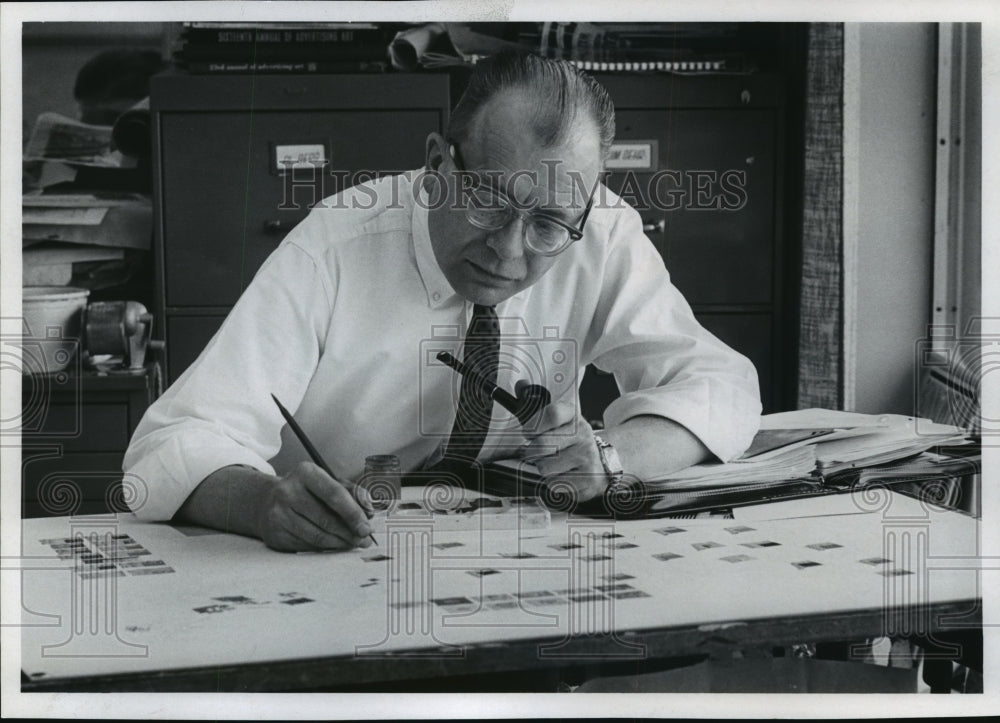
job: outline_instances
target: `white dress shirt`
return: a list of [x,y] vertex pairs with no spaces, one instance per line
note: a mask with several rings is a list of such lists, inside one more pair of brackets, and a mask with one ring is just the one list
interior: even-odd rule
[[[457,356],[474,306],[456,294],[437,265],[428,233],[428,212],[413,171],[355,187],[319,203],[268,258],[203,353],[149,409],[138,426],[124,460],[125,471],[147,487],[135,514],[147,520],[168,520],[203,479],[222,467],[241,463],[270,474],[281,474],[308,456],[286,426],[271,396],[272,392],[290,410],[339,479],[359,479],[367,454],[397,454],[404,471],[418,469],[434,455],[450,433],[458,400],[459,376],[434,358],[444,349]],[[693,433],[722,461],[742,454],[756,433],[761,409],[756,370],[746,358],[730,349],[699,325],[686,301],[672,284],[659,254],[643,233],[639,213],[602,187],[581,239],[564,252],[541,280],[496,307],[502,331],[500,386],[512,392],[518,379],[545,385],[557,399],[575,399],[587,363],[614,373],[622,394],[604,413],[608,428],[638,415],[656,415],[675,420]],[[493,457],[525,440],[513,416],[494,404],[494,419],[480,459]]]

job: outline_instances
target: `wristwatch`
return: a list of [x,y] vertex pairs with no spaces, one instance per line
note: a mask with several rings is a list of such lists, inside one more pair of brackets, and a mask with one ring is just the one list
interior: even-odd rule
[[617,450],[608,442],[599,435],[595,433],[594,438],[597,445],[601,461],[608,478],[609,486],[615,486],[622,482],[624,475],[623,467]]

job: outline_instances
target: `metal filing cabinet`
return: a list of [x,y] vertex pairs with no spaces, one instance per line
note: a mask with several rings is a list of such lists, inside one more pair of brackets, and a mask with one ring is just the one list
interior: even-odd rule
[[[449,81],[446,75],[397,74],[325,75],[176,75],[154,77],[151,90],[155,152],[157,318],[165,319],[167,382],[175,381],[206,345],[264,260],[316,202],[374,174],[394,173],[423,166],[425,138],[428,133],[445,129],[449,107]],[[317,173],[305,168],[290,174],[277,161],[288,148],[317,149],[327,162]]]
[[[786,332],[792,305],[787,301],[786,254],[783,226],[784,131],[785,105],[782,77],[763,74],[742,76],[645,74],[597,74],[597,79],[608,89],[616,105],[617,144],[634,153],[636,169],[610,168],[609,186],[639,209],[649,238],[663,256],[673,282],[691,304],[697,318],[710,331],[751,360],[757,368],[765,412],[787,409],[786,376],[795,372],[794,340]],[[592,398],[604,394],[601,404],[614,396],[613,381],[590,371],[587,383]]]

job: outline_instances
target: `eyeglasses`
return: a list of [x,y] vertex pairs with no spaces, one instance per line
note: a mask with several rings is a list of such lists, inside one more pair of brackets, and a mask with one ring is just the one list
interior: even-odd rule
[[[596,186],[592,191],[579,224],[576,228],[549,214],[539,211],[524,211],[515,207],[514,203],[501,191],[485,186],[472,174],[476,184],[468,192],[468,204],[465,209],[468,223],[483,230],[493,231],[505,228],[517,215],[523,222],[522,238],[525,245],[533,253],[546,256],[555,256],[566,250],[572,243],[581,239],[586,222],[592,207]],[[466,172],[458,145],[452,144],[452,156],[458,171]]]

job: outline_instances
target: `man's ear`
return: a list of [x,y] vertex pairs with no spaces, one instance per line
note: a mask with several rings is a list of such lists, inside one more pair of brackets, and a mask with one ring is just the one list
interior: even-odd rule
[[428,171],[439,171],[447,153],[448,153],[449,144],[442,135],[436,132],[432,132],[427,137],[426,141],[425,166]]
[[440,203],[442,189],[441,168],[445,158],[445,154],[449,154],[449,144],[439,133],[433,132],[428,135],[426,142],[426,151],[425,168],[427,172],[423,175],[422,184],[425,191],[429,196],[431,205]]

